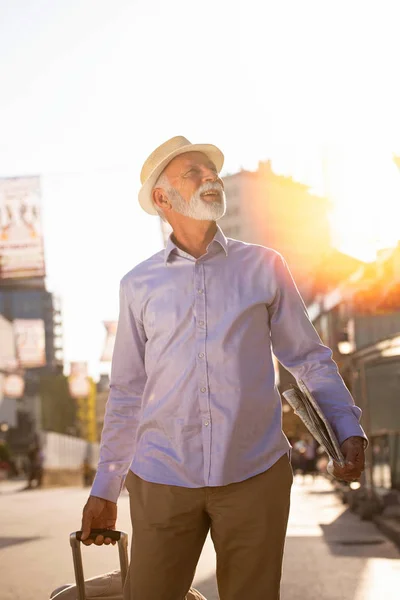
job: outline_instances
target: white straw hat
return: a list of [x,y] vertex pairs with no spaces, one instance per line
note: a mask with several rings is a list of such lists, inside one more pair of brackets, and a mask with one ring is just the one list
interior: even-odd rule
[[209,144],[191,144],[184,136],[177,136],[170,139],[155,149],[146,160],[142,168],[140,177],[142,185],[138,196],[141,207],[148,213],[152,215],[157,215],[152,198],[152,190],[157,180],[164,169],[172,159],[181,154],[188,152],[202,152],[213,162],[219,172],[221,171],[224,161],[224,155],[216,146]]

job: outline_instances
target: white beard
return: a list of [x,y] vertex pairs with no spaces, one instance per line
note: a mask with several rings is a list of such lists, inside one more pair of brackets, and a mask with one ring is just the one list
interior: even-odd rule
[[[188,203],[175,188],[168,188],[167,194],[174,210],[184,216],[198,220],[212,221],[216,221],[224,215],[226,210],[226,201],[225,194],[221,185],[217,183],[205,183],[193,195]],[[208,202],[201,199],[201,194],[211,190],[216,190],[220,193],[221,199],[217,201]]]

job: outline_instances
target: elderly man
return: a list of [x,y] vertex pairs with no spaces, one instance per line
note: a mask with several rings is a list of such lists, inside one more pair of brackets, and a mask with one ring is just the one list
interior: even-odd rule
[[[217,580],[221,600],[279,600],[282,559],[289,509],[292,472],[288,457],[290,448],[281,426],[281,403],[274,377],[272,354],[298,379],[302,379],[312,391],[336,433],[347,461],[345,468],[336,468],[335,475],[345,480],[359,479],[364,463],[364,433],[359,424],[360,413],[338,372],[329,349],[323,345],[312,325],[283,257],[274,250],[226,238],[216,222],[225,212],[224,186],[219,174],[223,164],[223,153],[213,145],[193,145],[183,137],[175,137],[158,147],[145,162],[141,175],[140,205],[150,214],[159,214],[173,227],[166,248],[137,266],[122,279],[120,291],[120,314],[113,359],[110,392],[102,437],[100,462],[89,500],[84,508],[82,525],[85,540],[91,528],[115,526],[117,499],[125,480],[130,495],[133,535],[129,581],[125,587],[125,600],[183,600],[187,595],[206,536],[210,530],[217,557]],[[109,543],[111,539],[98,536],[96,544]]]

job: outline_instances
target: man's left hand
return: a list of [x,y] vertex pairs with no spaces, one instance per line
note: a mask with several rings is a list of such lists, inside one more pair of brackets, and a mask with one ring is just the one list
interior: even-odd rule
[[365,455],[364,451],[365,447],[365,442],[364,438],[355,436],[347,439],[342,443],[341,448],[345,461],[345,466],[341,467],[334,462],[333,476],[338,479],[348,482],[356,481],[360,478],[365,466]]

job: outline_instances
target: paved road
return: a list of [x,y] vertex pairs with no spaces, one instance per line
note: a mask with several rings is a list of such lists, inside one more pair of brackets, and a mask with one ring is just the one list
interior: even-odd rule
[[[343,507],[331,490],[328,483],[321,479],[316,484],[296,482],[292,497],[292,510],[285,555],[282,600],[399,600],[400,555],[391,542],[387,541],[371,523],[364,523]],[[0,483],[0,513],[1,517],[0,540],[0,600],[46,600],[51,590],[74,578],[68,536],[71,531],[79,528],[81,508],[86,500],[87,490],[76,488],[65,488],[17,492],[22,484]],[[195,585],[211,600],[218,600],[215,579],[215,557],[211,541],[207,540],[197,571]],[[88,577],[117,568],[117,550],[111,547],[84,548],[85,574]],[[129,531],[130,526],[127,494],[123,494],[119,502],[119,528]]]

